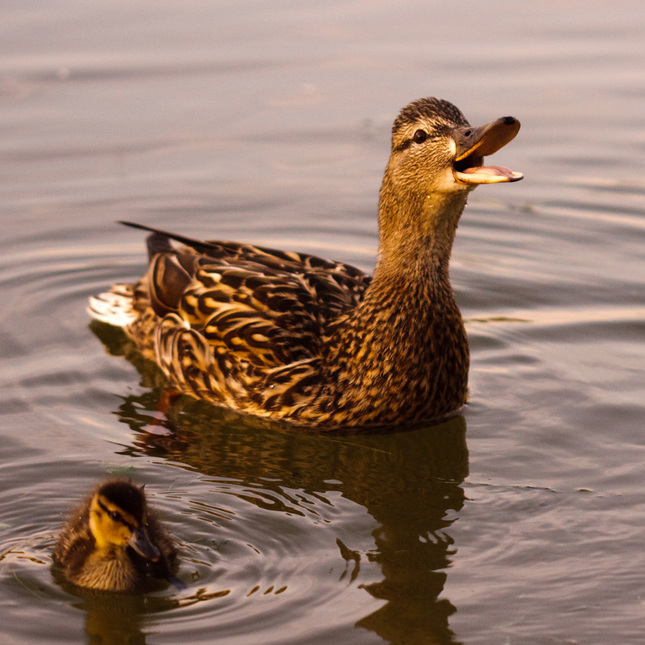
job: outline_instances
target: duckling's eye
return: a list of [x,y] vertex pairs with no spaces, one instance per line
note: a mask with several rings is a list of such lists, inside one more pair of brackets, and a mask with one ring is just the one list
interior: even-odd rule
[[115,521],[113,522],[118,522],[123,523],[123,519],[120,513],[116,511],[108,511],[108,514],[111,520]]
[[426,141],[428,137],[428,135],[426,131],[422,129],[418,129],[414,134],[413,139],[415,143],[420,144]]

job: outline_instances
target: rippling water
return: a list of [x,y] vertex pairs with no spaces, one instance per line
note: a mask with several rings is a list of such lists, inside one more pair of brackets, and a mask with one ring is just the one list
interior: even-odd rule
[[[175,8],[151,2],[103,4],[58,0],[48,3],[5,2],[0,12],[0,219],[2,226],[0,337],[0,612],[4,643],[477,643],[640,643],[643,623],[644,419],[645,137],[643,19],[642,2],[443,3],[436,1],[294,3],[188,1]],[[480,187],[472,196],[458,233],[451,272],[472,345],[471,402],[464,415],[438,427],[374,436],[300,434],[184,400],[164,413],[159,375],[132,355],[117,332],[88,322],[85,300],[115,281],[137,278],[144,266],[144,236],[114,224],[124,218],[199,236],[245,240],[315,253],[372,269],[376,244],[376,202],[394,116],[409,100],[432,94],[451,100],[476,124],[510,113],[521,119],[524,129],[496,160],[527,175],[520,184]],[[54,581],[50,552],[66,512],[99,478],[114,472],[146,483],[151,500],[180,544],[182,588],[133,597],[86,595]]]

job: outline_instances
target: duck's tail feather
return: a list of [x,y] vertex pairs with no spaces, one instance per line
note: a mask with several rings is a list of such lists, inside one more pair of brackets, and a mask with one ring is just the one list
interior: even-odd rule
[[207,241],[195,239],[145,225],[127,221],[119,221],[119,223],[130,227],[150,232],[158,236],[162,236],[190,247],[201,252],[206,252],[213,249],[220,250],[220,246]]
[[125,327],[135,321],[139,316],[139,312],[135,311],[133,306],[134,298],[133,286],[125,284],[115,284],[110,291],[95,297],[90,297],[89,304],[87,310],[90,315],[95,319],[108,324],[119,327]]

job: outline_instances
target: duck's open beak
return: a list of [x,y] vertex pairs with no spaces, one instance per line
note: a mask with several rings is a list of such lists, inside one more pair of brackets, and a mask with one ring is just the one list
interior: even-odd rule
[[159,559],[161,554],[158,549],[150,540],[145,530],[137,527],[128,540],[128,544],[140,555],[146,559],[155,562]]
[[467,126],[456,129],[453,136],[457,145],[456,154],[453,165],[453,176],[458,183],[470,185],[520,181],[523,177],[522,173],[513,171],[503,166],[483,166],[484,157],[494,153],[512,140],[517,134],[520,128],[520,122],[512,116],[501,118],[478,128]]

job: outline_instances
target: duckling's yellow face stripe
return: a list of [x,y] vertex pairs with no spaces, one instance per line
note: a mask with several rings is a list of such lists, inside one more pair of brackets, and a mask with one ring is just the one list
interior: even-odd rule
[[91,501],[90,510],[90,529],[99,548],[107,548],[111,546],[127,546],[128,541],[134,531],[141,526],[142,521],[145,525],[145,518],[138,519],[101,495],[96,494]]

